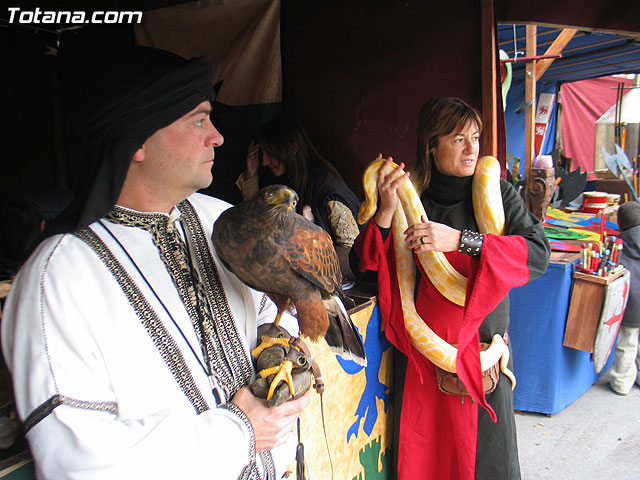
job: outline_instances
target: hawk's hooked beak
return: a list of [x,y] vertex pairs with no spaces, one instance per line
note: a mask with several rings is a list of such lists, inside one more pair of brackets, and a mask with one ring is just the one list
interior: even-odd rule
[[281,186],[280,188],[270,189],[265,192],[265,198],[268,204],[278,207],[283,207],[289,210],[295,211],[299,198],[295,191],[287,187]]

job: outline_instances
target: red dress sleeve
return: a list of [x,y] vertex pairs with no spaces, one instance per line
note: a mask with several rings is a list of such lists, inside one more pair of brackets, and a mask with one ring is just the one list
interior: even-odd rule
[[493,421],[496,421],[495,413],[486,401],[484,394],[480,364],[479,328],[486,316],[491,313],[513,288],[526,284],[529,278],[528,257],[528,246],[521,236],[500,236],[488,234],[485,236],[480,258],[470,270],[468,279],[466,304],[458,338],[457,371],[458,375],[467,388],[471,396],[489,412]]

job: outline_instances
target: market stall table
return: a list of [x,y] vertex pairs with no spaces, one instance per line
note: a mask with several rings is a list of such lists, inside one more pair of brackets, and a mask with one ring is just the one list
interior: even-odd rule
[[601,373],[596,375],[591,353],[563,346],[565,327],[570,301],[575,255],[558,252],[553,252],[551,261],[545,274],[528,285],[514,289],[510,295],[510,323],[509,336],[513,351],[514,372],[517,379],[517,385],[514,391],[514,406],[515,410],[552,414],[560,412],[584,394],[613,363],[614,353],[610,355]]

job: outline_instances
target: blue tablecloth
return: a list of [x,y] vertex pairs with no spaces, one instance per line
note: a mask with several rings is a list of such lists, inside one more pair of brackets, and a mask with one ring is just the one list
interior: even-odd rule
[[563,346],[564,332],[569,305],[574,265],[565,263],[550,263],[546,273],[532,283],[512,290],[511,297],[509,338],[512,343],[514,370],[517,380],[517,385],[514,392],[514,406],[516,410],[553,414],[562,410],[575,401],[593,385],[610,367],[616,354],[613,350],[600,375],[596,374],[590,353]]

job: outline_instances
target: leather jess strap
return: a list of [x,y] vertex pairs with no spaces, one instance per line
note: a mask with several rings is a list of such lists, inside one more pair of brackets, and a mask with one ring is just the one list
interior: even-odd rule
[[319,366],[315,359],[311,354],[310,350],[301,338],[297,337],[291,344],[295,348],[301,351],[305,354],[312,358],[312,364],[311,368],[315,379],[314,388],[318,394],[322,394],[324,391],[324,383],[321,371]]

